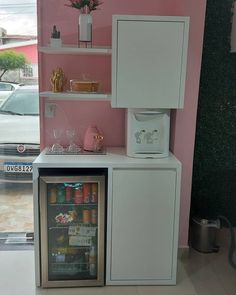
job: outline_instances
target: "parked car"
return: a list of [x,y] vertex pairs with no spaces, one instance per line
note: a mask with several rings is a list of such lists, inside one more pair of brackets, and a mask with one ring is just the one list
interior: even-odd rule
[[38,86],[34,85],[35,86],[23,86],[15,90],[0,107],[0,182],[32,182],[32,163],[35,158],[40,152],[39,140],[39,97]]
[[14,82],[0,81],[0,107],[1,105],[9,95],[13,92],[18,88],[24,84],[21,84]]

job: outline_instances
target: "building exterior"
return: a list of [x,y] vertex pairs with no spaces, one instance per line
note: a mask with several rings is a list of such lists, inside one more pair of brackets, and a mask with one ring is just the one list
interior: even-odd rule
[[18,82],[28,84],[34,84],[38,82],[38,65],[37,42],[37,36],[31,36],[7,35],[5,30],[2,28],[0,28],[0,51],[14,51],[18,53],[23,53],[26,57],[28,64],[22,69],[17,70],[13,71],[9,71],[4,75],[2,80]]

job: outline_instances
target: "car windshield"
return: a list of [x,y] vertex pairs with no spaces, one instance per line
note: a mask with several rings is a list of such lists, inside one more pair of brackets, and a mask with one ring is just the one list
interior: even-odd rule
[[7,113],[25,115],[39,115],[39,94],[37,90],[18,90],[20,91],[15,91],[0,108],[0,112]]

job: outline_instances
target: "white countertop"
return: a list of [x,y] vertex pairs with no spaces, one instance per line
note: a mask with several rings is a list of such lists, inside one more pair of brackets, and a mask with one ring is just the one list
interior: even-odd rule
[[168,157],[155,159],[156,158],[147,158],[143,159],[139,158],[134,158],[126,156],[125,149],[121,147],[113,147],[108,149],[107,147],[106,154],[96,155],[82,155],[84,154],[76,155],[46,155],[46,149],[43,150],[41,154],[37,157],[33,163],[34,168],[58,168],[62,167],[67,168],[80,168],[86,167],[123,168],[180,168],[181,164],[171,152]]

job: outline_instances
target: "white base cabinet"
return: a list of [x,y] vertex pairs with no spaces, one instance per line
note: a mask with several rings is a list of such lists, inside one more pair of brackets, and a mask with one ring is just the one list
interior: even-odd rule
[[178,172],[174,169],[146,169],[138,168],[136,169],[114,169],[112,176],[112,199],[110,208],[111,212],[111,243],[109,268],[108,284],[138,285],[143,284],[147,285],[158,284],[175,284],[176,280],[177,231],[179,200],[177,192],[179,188],[177,184]]
[[106,258],[106,285],[168,285],[176,283],[176,275],[178,240],[180,185],[181,163],[170,153],[170,157],[159,159],[142,159],[127,157],[123,148],[113,148],[107,150],[106,155],[68,155],[64,156],[48,155],[43,151],[33,164],[34,194],[35,248],[36,283],[39,287],[41,270],[40,261],[40,237],[39,194],[40,188],[38,187],[39,169],[46,168],[58,169],[71,168],[102,168],[108,170],[107,187],[107,235],[105,240]]

